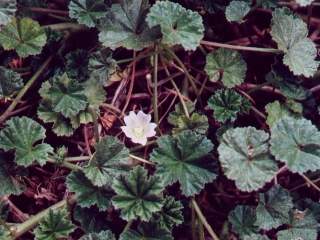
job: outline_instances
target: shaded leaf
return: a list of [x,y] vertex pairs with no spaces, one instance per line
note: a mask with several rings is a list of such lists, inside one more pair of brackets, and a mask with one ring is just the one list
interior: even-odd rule
[[86,177],[82,172],[78,171],[79,172],[73,172],[68,175],[66,182],[68,188],[70,192],[74,192],[77,198],[77,202],[79,206],[84,207],[90,207],[95,205],[102,211],[106,210],[110,205],[110,200],[113,195],[112,190],[108,187],[98,187],[93,185],[90,180],[86,178]]
[[182,45],[185,50],[195,50],[199,46],[202,39],[204,35],[204,27],[202,21],[202,17],[196,12],[191,11],[186,9],[179,4],[168,1],[157,1],[150,9],[150,11],[147,17],[147,22],[150,27],[154,27],[160,25],[162,34],[162,42],[167,45],[172,46],[179,44]]
[[29,118],[25,117],[14,117],[6,122],[6,127],[0,131],[0,147],[6,151],[13,150],[15,151],[15,162],[19,165],[27,167],[31,165],[35,161],[41,165],[44,165],[48,159],[49,153],[53,153],[53,149],[50,145],[42,143],[40,144],[34,144],[37,142],[45,138],[45,130],[40,124]]
[[0,98],[7,97],[9,97],[15,92],[23,87],[23,80],[18,73],[15,72],[9,69],[7,69],[4,67],[0,66],[0,80],[1,78],[0,85]]
[[81,24],[83,24],[89,27],[95,27],[96,24],[98,20],[104,17],[108,8],[108,7],[104,2],[104,0],[71,0],[69,4],[69,16],[72,18],[77,19],[77,21]]
[[98,79],[92,78],[83,83],[84,91],[86,98],[87,96],[87,101],[89,104],[90,108],[97,110],[99,110],[99,106],[106,101],[106,92],[103,87],[99,82]]
[[69,234],[75,230],[75,226],[72,223],[68,216],[68,213],[66,209],[63,209],[59,210],[55,210],[57,211],[50,210],[47,216],[41,221],[40,222],[38,226],[34,231],[35,237],[36,240],[54,240],[68,237]]
[[315,171],[320,169],[320,148],[319,144],[320,140],[320,133],[316,127],[308,120],[302,118],[298,119],[291,117],[284,117],[276,122],[271,129],[271,138],[270,142],[271,146],[270,148],[271,152],[275,157],[278,160],[285,163],[290,171],[301,174],[310,171]]
[[99,28],[100,32],[99,37],[100,42],[106,47],[110,47],[111,49],[115,49],[119,47],[124,47],[128,49],[140,50],[151,45],[155,40],[159,38],[159,29],[155,28],[149,28],[146,23],[145,20],[149,7],[148,0],[124,0],[119,4],[113,4],[110,10],[107,14],[105,18],[100,21]]
[[138,228],[137,231],[131,229],[121,234],[121,235],[119,240],[159,240],[157,239],[166,240],[173,240],[173,238],[170,233],[165,230],[159,228],[156,224],[152,223],[141,223]]
[[224,85],[228,88],[231,88],[244,82],[245,76],[246,76],[247,66],[240,53],[236,51],[224,48],[220,48],[220,49],[208,54],[206,58],[206,64],[205,69],[211,81],[215,82],[221,80]]
[[242,1],[234,0],[230,2],[230,3],[226,8],[225,13],[226,17],[229,22],[241,22],[245,16],[249,13],[250,9],[250,3],[247,1]]
[[79,82],[83,82],[89,78],[88,66],[89,62],[89,55],[87,51],[82,49],[78,49],[69,53],[65,56],[65,66],[66,72],[69,77],[78,81]]
[[163,187],[159,178],[154,176],[148,177],[147,172],[142,166],[138,166],[129,172],[128,176],[120,176],[120,178],[113,181],[112,187],[117,195],[112,198],[112,203],[116,209],[121,209],[121,217],[127,221],[139,218],[144,221],[149,221],[153,213],[159,211],[163,205],[162,200],[161,192],[163,191]]
[[235,209],[230,212],[228,218],[229,221],[232,225],[232,230],[236,233],[238,234],[241,239],[252,234],[254,234],[258,232],[258,226],[255,225],[256,217],[254,208],[250,206],[240,205],[239,205],[235,207]]
[[288,229],[284,230],[280,230],[277,234],[277,240],[300,239],[317,240],[317,236],[318,224],[316,220],[311,211],[307,210],[303,211],[295,210],[290,212],[290,218],[288,223],[290,227]]
[[99,186],[110,185],[114,179],[122,174],[126,174],[131,166],[128,165],[129,151],[117,138],[112,136],[108,136],[100,140],[100,142],[96,144],[96,151],[94,155],[87,166],[83,170],[87,178],[91,180],[94,185]]
[[102,231],[98,233],[91,233],[81,237],[80,240],[116,240],[116,239],[112,232],[108,230],[109,231]]
[[297,3],[301,6],[307,6],[311,4],[314,0],[296,0]]
[[73,218],[80,223],[81,228],[84,232],[89,233],[96,233],[104,230],[108,230],[110,225],[110,223],[107,218],[105,212],[100,212],[98,208],[97,207],[83,208],[77,205],[74,210],[73,213]]
[[5,25],[9,23],[11,19],[14,15],[17,9],[16,8],[16,0],[2,0],[0,3],[0,25]]
[[39,23],[29,18],[23,18],[21,19],[13,18],[11,22],[1,29],[0,34],[0,43],[5,50],[16,50],[17,54],[21,57],[26,57],[30,55],[34,55],[39,54],[42,50],[42,48],[46,43],[47,38],[44,29],[42,29]]
[[93,78],[97,79],[100,84],[105,86],[107,83],[111,75],[115,73],[117,69],[117,65],[116,61],[112,58],[112,53],[113,52],[108,49],[105,49],[95,52],[90,55],[88,69],[89,69],[90,77]]
[[225,132],[220,140],[221,142],[218,148],[220,162],[224,173],[229,179],[234,180],[237,187],[242,191],[251,192],[263,187],[266,183],[272,180],[277,170],[277,165],[269,153],[269,148],[268,144],[269,136],[265,131],[258,130],[253,127],[247,127],[243,128],[239,128],[231,129]]
[[276,228],[282,225],[287,223],[289,219],[289,213],[293,207],[293,203],[290,194],[287,190],[283,188],[279,185],[277,185],[272,188],[265,194],[259,194],[259,203],[256,210],[257,221],[256,221],[255,225],[259,226],[260,229],[269,230]]
[[283,60],[284,64],[288,66],[292,72],[296,75],[304,75],[305,77],[309,77],[313,76],[319,66],[319,62],[315,61],[317,54],[317,50],[315,45],[311,39],[307,38],[308,34],[308,28],[306,24],[303,20],[296,16],[291,13],[289,9],[285,8],[277,8],[272,14],[272,27],[271,34],[274,41],[278,44],[278,48],[285,53]]
[[248,113],[251,107],[251,103],[247,99],[243,97],[234,90],[232,89],[224,89],[220,90],[217,90],[214,95],[213,95],[209,98],[208,103],[209,108],[213,109],[214,113],[214,118],[218,121],[223,123],[228,121],[233,122],[236,120],[238,114],[243,113]]
[[198,193],[203,189],[205,184],[211,182],[216,178],[216,174],[214,173],[211,165],[213,164],[211,158],[206,158],[213,149],[213,145],[209,139],[202,135],[193,132],[188,130],[180,133],[174,137],[168,136],[162,136],[157,141],[159,147],[154,149],[150,157],[151,161],[157,162],[157,169],[156,174],[161,177],[161,179],[165,185],[171,185],[176,182],[179,182],[182,190],[182,193],[187,196],[191,196]]

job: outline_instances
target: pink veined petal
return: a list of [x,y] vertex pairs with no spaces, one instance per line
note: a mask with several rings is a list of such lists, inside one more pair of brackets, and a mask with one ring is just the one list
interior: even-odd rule
[[156,135],[156,133],[155,129],[157,126],[157,124],[153,123],[149,123],[145,133],[146,137],[152,137]]
[[130,127],[126,126],[122,126],[121,129],[124,133],[126,136],[126,137],[131,138],[135,137],[134,136]]
[[139,111],[137,115],[137,116],[141,123],[146,124],[148,124],[151,120],[151,116],[150,114],[146,114],[142,111]]

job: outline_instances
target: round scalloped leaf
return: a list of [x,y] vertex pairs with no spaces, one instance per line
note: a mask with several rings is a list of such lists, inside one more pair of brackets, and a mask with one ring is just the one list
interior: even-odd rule
[[209,77],[211,81],[215,82],[221,80],[224,85],[228,88],[231,88],[242,83],[246,77],[247,65],[243,59],[240,53],[236,51],[228,49],[221,48],[207,55],[206,59],[206,63],[205,70]]
[[32,165],[35,161],[41,165],[45,164],[49,157],[49,153],[53,153],[53,149],[50,145],[42,143],[34,145],[37,141],[43,140],[46,136],[45,133],[45,129],[38,123],[31,119],[26,117],[14,117],[6,122],[6,127],[0,131],[0,147],[6,151],[13,150],[15,151],[15,162],[19,165],[26,167]]
[[259,234],[249,234],[251,235],[247,235],[243,237],[243,240],[270,240],[267,236]]
[[244,205],[237,205],[229,214],[228,219],[232,226],[232,230],[239,235],[240,239],[242,239],[245,237],[258,232],[258,226],[255,225],[256,218],[255,214],[255,210],[253,207]]
[[165,185],[171,185],[176,182],[179,182],[182,190],[182,193],[187,196],[192,196],[200,192],[206,184],[213,181],[216,177],[216,175],[213,170],[213,163],[212,158],[208,157],[210,152],[213,150],[213,143],[203,135],[188,130],[180,133],[174,137],[168,136],[163,136],[158,139],[158,148],[154,149],[150,157],[151,161],[157,162],[157,167],[156,174],[158,175]]
[[82,172],[78,171],[79,172],[72,172],[67,178],[66,183],[68,188],[70,192],[74,192],[77,198],[77,202],[79,206],[84,207],[90,207],[95,205],[102,211],[106,210],[110,205],[110,200],[113,195],[112,190],[108,187],[98,187],[93,185],[90,180],[86,178],[86,177]]
[[108,8],[108,7],[104,2],[104,0],[71,0],[69,4],[69,16],[72,18],[77,19],[77,21],[81,24],[83,24],[89,27],[95,27],[96,24],[98,20],[104,17]]
[[311,4],[314,0],[296,0],[297,3],[301,6],[307,6]]
[[142,166],[138,166],[131,170],[127,176],[120,176],[120,178],[113,181],[112,187],[117,195],[112,198],[112,203],[116,209],[121,209],[121,217],[126,221],[133,220],[139,218],[143,221],[149,221],[154,213],[161,210],[163,204],[162,199],[161,193],[164,189],[159,178],[155,176],[147,176],[147,172]]
[[0,85],[0,98],[6,97],[10,97],[14,92],[22,88],[23,86],[23,80],[18,73],[4,67],[0,66],[0,80],[1,78]]
[[317,221],[310,210],[301,211],[297,210],[293,210],[290,214],[290,218],[288,222],[287,223],[289,227],[289,228],[284,230],[280,230],[277,234],[277,239],[280,240],[286,240],[290,239],[299,240],[301,239],[306,240],[317,240],[318,230],[319,225]]
[[241,22],[245,16],[249,13],[250,9],[250,4],[248,1],[244,1],[234,0],[230,2],[230,3],[226,8],[225,14],[228,21],[231,22]]
[[159,226],[154,223],[141,223],[136,231],[130,229],[121,234],[119,240],[169,240],[173,240],[173,238],[169,232],[163,229],[159,228]]
[[202,21],[202,17],[196,12],[186,9],[179,4],[168,1],[158,1],[150,8],[150,12],[147,16],[147,21],[150,27],[154,27],[160,25],[162,34],[162,42],[171,46],[181,44],[185,50],[195,50],[199,46],[204,34],[204,27]]
[[273,101],[275,102],[269,103],[265,106],[266,111],[268,114],[266,122],[269,126],[270,128],[280,119],[286,116],[293,116],[293,113],[287,108],[282,104],[278,101]]
[[83,82],[87,80],[88,80],[89,76],[88,68],[89,60],[89,54],[87,50],[81,49],[77,49],[73,51],[72,51],[65,55],[65,70],[68,76],[69,77],[78,81],[79,82]]
[[69,218],[67,209],[61,209],[59,210],[50,210],[43,220],[42,220],[34,231],[35,239],[38,240],[54,240],[63,238],[67,238],[71,232],[75,231],[75,226],[74,226]]
[[21,57],[26,57],[30,55],[34,55],[38,54],[42,51],[42,47],[46,44],[47,38],[45,31],[41,27],[38,22],[33,20],[29,18],[24,18],[20,19],[16,18],[13,18],[12,21],[2,28],[0,32],[0,43],[5,50],[16,50],[17,54]]
[[140,50],[153,44],[155,40],[159,38],[160,33],[158,28],[149,28],[146,22],[145,23],[145,18],[149,8],[148,0],[124,0],[119,4],[113,4],[111,8],[107,13],[105,18],[103,18],[99,24],[99,28],[100,32],[99,37],[100,42],[106,47],[113,49],[120,47],[124,47],[128,49]]
[[128,164],[129,151],[117,138],[112,136],[108,136],[100,140],[96,145],[96,151],[93,157],[87,166],[83,170],[87,178],[90,179],[93,184],[97,186],[103,186],[107,184],[111,184],[115,178],[123,174],[127,174],[130,167]]
[[271,140],[270,142],[271,146],[270,150],[277,160],[285,163],[290,171],[296,173],[304,173],[308,171],[315,171],[320,169],[320,133],[316,127],[308,120],[302,118],[298,119],[291,117],[285,117],[277,121],[274,125],[271,130]]
[[5,25],[10,22],[11,19],[14,15],[17,9],[16,6],[16,0],[1,0],[0,5],[0,25]]
[[113,233],[109,230],[105,231],[102,231],[98,233],[91,233],[83,236],[78,240],[116,240],[116,238]]
[[218,146],[219,158],[224,174],[230,179],[235,181],[236,187],[242,191],[250,192],[257,190],[263,187],[265,184],[273,179],[274,175],[277,171],[277,165],[269,153],[269,144],[268,146],[269,135],[264,131],[255,129],[254,127],[246,127],[244,128],[237,128],[226,131],[220,139],[221,144]]
[[283,188],[279,185],[277,185],[272,188],[265,194],[259,194],[259,203],[256,209],[256,214],[257,220],[255,224],[260,227],[259,228],[267,231],[285,224],[289,221],[289,213],[294,206],[290,194],[287,190]]
[[272,12],[272,27],[271,34],[274,41],[278,44],[278,48],[285,53],[283,60],[284,64],[288,66],[292,72],[296,75],[302,75],[306,77],[312,77],[318,69],[319,63],[318,61],[314,61],[317,55],[317,50],[315,45],[311,39],[307,38],[308,34],[308,29],[307,25],[303,20],[296,16],[291,13],[289,9],[285,8],[279,8]]
[[218,121],[223,123],[228,121],[233,122],[236,120],[238,114],[241,113],[246,113],[250,111],[251,105],[250,101],[243,97],[234,90],[232,89],[220,89],[222,90],[217,90],[214,95],[213,95],[209,98],[208,103],[209,108],[213,109],[214,113],[214,118]]

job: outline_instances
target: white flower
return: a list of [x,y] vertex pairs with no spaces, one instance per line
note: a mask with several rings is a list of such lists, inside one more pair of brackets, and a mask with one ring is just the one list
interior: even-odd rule
[[124,117],[124,121],[126,125],[121,127],[122,131],[124,132],[126,136],[132,140],[132,142],[137,143],[144,145],[147,143],[147,139],[148,137],[152,137],[156,135],[155,129],[157,125],[156,124],[151,122],[151,116],[150,114],[146,114],[142,111],[140,111],[136,114],[134,111],[130,111],[129,115]]

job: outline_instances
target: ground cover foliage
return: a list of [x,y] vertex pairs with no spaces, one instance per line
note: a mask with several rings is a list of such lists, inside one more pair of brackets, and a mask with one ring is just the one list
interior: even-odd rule
[[320,40],[320,2],[309,0],[215,0],[162,0],[1,0],[0,6],[0,240],[57,240],[61,239],[132,240],[185,240],[315,240],[319,239],[320,207],[320,104],[319,44]]

